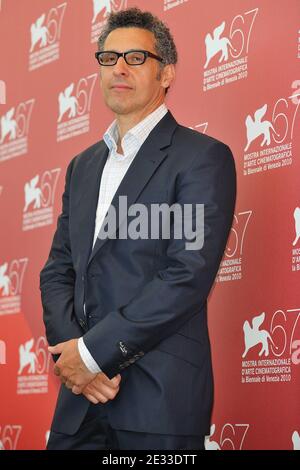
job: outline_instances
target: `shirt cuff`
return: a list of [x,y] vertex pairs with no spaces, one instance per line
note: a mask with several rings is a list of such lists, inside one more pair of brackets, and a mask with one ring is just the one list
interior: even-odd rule
[[78,341],[78,347],[81,358],[84,363],[88,369],[91,373],[96,374],[102,372],[101,368],[98,365],[90,353],[84,342],[82,336]]

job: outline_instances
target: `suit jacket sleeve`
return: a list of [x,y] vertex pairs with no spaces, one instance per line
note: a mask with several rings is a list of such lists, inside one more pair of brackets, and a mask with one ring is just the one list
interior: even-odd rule
[[110,378],[116,375],[124,366],[124,355],[128,359],[125,363],[127,367],[140,358],[162,340],[177,331],[196,313],[200,311],[206,301],[214,280],[225,248],[233,217],[236,192],[236,179],[234,161],[231,151],[227,146],[215,140],[205,151],[200,151],[188,170],[178,176],[177,195],[177,202],[181,204],[193,203],[193,220],[195,216],[195,204],[204,204],[204,246],[197,250],[185,250],[186,238],[176,239],[171,235],[167,251],[168,266],[164,269],[158,270],[154,278],[126,305],[109,313],[83,336],[84,341],[96,362],[101,364],[101,368]]
[[74,162],[74,158],[69,165],[67,170],[65,188],[62,200],[62,212],[58,219],[56,231],[53,240],[48,260],[45,265],[40,274],[40,285],[43,310],[43,317],[46,330],[47,339],[50,345],[54,345],[58,343],[82,336],[83,332],[76,320],[74,314],[74,296],[75,274],[73,267],[69,235],[69,184],[72,172]]

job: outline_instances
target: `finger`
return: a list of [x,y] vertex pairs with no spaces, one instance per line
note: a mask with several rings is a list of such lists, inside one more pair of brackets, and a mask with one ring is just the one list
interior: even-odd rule
[[77,395],[81,394],[83,391],[85,387],[84,386],[80,386],[76,385],[73,384],[72,388],[72,392]]
[[84,394],[84,395],[88,400],[94,404],[98,404],[99,403],[97,399],[91,395],[87,394]]
[[99,374],[96,378],[96,382],[94,382],[98,385],[99,384],[104,384],[109,387],[114,389],[118,387],[121,379],[121,376],[116,376],[111,379],[110,379],[104,374]]
[[57,345],[51,346],[48,347],[48,351],[52,354],[60,354],[63,350],[63,343],[58,343]]
[[84,388],[83,393],[86,393],[95,397],[99,396],[97,395],[99,394],[103,396],[106,400],[113,400],[117,394],[119,390],[120,389],[113,389],[109,387],[105,387],[103,383],[102,383],[96,386],[92,385],[94,384],[89,384],[88,386]]
[[118,386],[121,380],[121,376],[119,373],[118,375],[112,378],[110,382],[115,386],[115,385]]
[[94,393],[90,393],[84,394],[89,400],[96,404],[97,403],[107,403],[109,399],[105,396],[102,394],[98,392]]
[[60,370],[58,366],[56,365],[55,364],[53,371],[54,369],[54,374],[57,376],[61,375],[60,374]]
[[95,386],[91,385],[91,387],[86,390],[88,393],[94,395],[94,396],[99,393],[106,397],[106,398],[111,400],[114,399],[117,394],[119,390],[119,387],[115,388],[109,387],[102,383],[101,386]]
[[65,385],[68,389],[72,389],[73,385],[70,381],[66,380],[68,381],[65,381]]

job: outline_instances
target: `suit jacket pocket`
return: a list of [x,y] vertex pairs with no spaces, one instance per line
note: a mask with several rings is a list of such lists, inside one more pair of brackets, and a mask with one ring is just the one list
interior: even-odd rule
[[201,342],[190,338],[181,334],[177,333],[173,335],[160,342],[156,348],[158,350],[172,355],[198,368],[202,368],[203,359],[208,357],[206,356],[209,352],[209,343],[208,338]]

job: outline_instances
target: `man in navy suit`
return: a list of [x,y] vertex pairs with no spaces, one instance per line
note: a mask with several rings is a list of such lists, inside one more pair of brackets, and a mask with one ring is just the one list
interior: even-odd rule
[[[62,212],[59,218],[49,257],[41,273],[41,289],[46,333],[55,361],[54,372],[62,381],[47,449],[202,449],[205,435],[209,433],[213,393],[211,357],[207,323],[207,300],[225,248],[234,213],[236,180],[233,156],[228,146],[212,138],[179,125],[164,104],[166,92],[174,80],[177,55],[175,44],[168,28],[156,17],[149,13],[133,8],[111,14],[99,40],[99,50],[96,57],[100,65],[100,81],[105,103],[114,113],[116,118],[104,134],[103,139],[74,158],[67,170]],[[199,206],[204,207],[201,244],[193,244],[184,229],[180,237],[175,236],[175,211],[164,227],[170,236],[130,236],[124,236],[124,223],[134,222],[132,207],[138,203],[151,212],[153,204],[191,208],[189,218],[193,228],[198,225]],[[128,210],[125,219],[121,215],[122,197],[126,199]],[[110,221],[107,214],[118,214],[115,225],[107,231]],[[143,220],[144,227],[149,221],[148,214]]]

